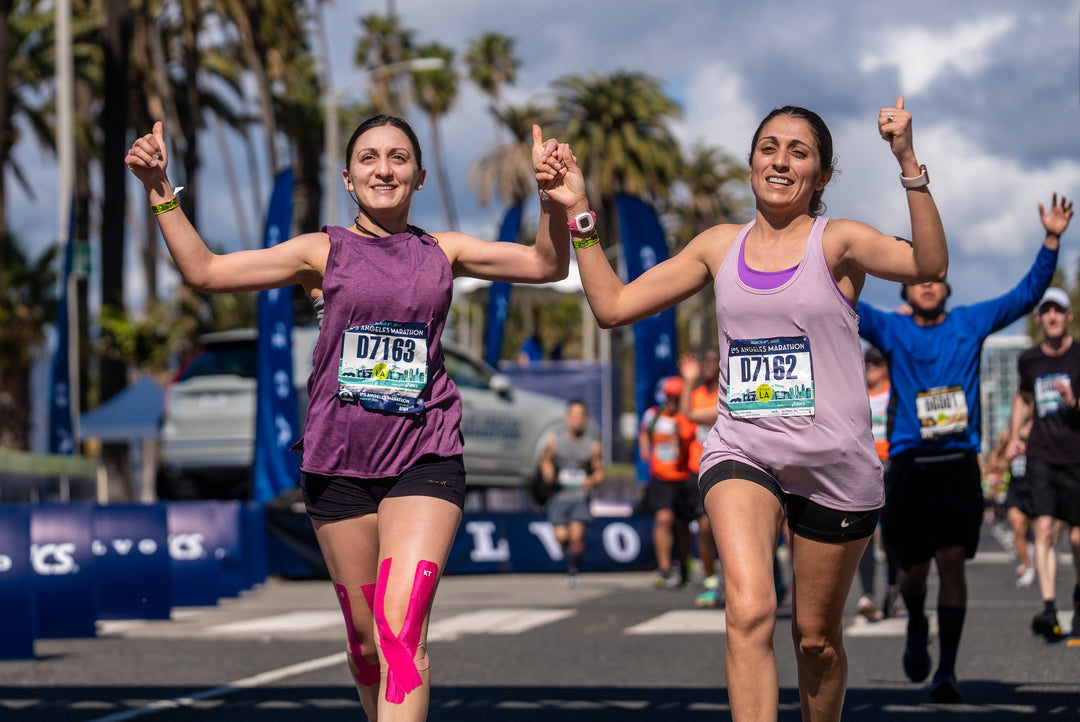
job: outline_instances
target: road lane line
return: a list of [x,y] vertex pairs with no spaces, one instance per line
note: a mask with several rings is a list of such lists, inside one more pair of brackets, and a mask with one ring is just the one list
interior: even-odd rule
[[504,608],[487,608],[430,622],[427,638],[428,642],[454,641],[466,634],[519,634],[529,630],[573,616],[578,612],[574,609]]
[[633,635],[703,633],[726,634],[726,616],[724,610],[708,609],[696,609],[694,610],[677,610],[666,612],[625,629],[623,633]]
[[198,701],[226,696],[234,692],[257,687],[278,681],[289,677],[346,663],[346,652],[340,652],[335,654],[268,671],[215,688],[198,691],[191,694],[166,700],[159,700],[140,707],[94,719],[88,722],[123,722],[134,718],[159,712],[187,707]]
[[341,625],[343,621],[341,612],[335,611],[299,611],[283,614],[215,625],[205,628],[204,635],[263,634],[271,634],[283,632],[309,632]]

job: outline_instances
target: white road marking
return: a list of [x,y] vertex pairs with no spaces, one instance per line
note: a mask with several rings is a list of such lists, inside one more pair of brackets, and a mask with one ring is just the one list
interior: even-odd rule
[[[854,637],[905,637],[908,618],[904,616],[885,619],[875,622],[870,622],[860,615],[855,615],[853,621],[844,631],[845,636]],[[934,637],[938,633],[936,613],[931,612],[927,615],[929,623],[929,636]]]
[[270,634],[286,632],[308,632],[340,625],[344,627],[344,619],[339,611],[298,611],[285,614],[256,618],[211,626],[203,632],[207,635],[219,635]]
[[724,610],[706,609],[699,610],[676,610],[667,612],[625,629],[626,634],[640,635],[655,634],[679,634],[694,633],[707,634],[711,633],[723,635],[726,631],[726,616]]
[[467,634],[517,634],[573,616],[577,613],[574,609],[495,608],[480,610],[430,622],[427,641],[453,641]]

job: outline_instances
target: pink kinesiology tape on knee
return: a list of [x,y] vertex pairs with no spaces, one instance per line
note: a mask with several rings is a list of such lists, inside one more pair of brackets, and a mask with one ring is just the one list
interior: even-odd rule
[[[358,671],[353,675],[357,683],[362,686],[370,687],[378,684],[380,679],[380,671],[378,663],[371,663],[363,658],[361,644],[354,626],[349,595],[345,586],[335,582],[335,588],[341,609],[345,618],[349,652]],[[361,586],[362,592],[368,604],[369,608],[373,608],[373,602],[375,583]]]
[[389,625],[384,608],[386,589],[392,561],[387,557],[380,566],[375,593],[374,614],[383,652],[387,665],[386,701],[400,705],[407,694],[423,683],[415,663],[415,656],[418,646],[424,619],[434,591],[438,574],[438,566],[432,562],[423,560],[418,563],[406,614],[399,633],[395,636]]

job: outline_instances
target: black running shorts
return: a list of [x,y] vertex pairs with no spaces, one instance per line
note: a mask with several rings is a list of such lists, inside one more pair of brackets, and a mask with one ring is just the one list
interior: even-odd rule
[[343,476],[331,476],[302,472],[301,477],[301,488],[309,516],[313,519],[323,521],[334,521],[377,512],[379,503],[385,498],[409,496],[426,496],[444,499],[463,509],[466,489],[466,475],[461,455],[446,458],[433,455],[424,455],[412,466],[393,477],[363,478]]
[[905,569],[931,560],[939,549],[952,546],[964,547],[966,558],[973,558],[977,549],[984,508],[979,462],[975,452],[963,450],[926,451],[913,449],[893,456],[885,477],[886,504],[882,519],[883,540],[894,552],[901,568]]
[[875,531],[880,515],[881,509],[853,512],[829,508],[804,497],[784,492],[777,481],[768,473],[756,467],[734,460],[723,461],[707,470],[701,477],[701,494],[703,499],[712,487],[728,479],[737,478],[747,480],[760,485],[770,491],[778,500],[786,513],[790,530],[793,534],[817,541],[829,543],[843,543],[867,538]]

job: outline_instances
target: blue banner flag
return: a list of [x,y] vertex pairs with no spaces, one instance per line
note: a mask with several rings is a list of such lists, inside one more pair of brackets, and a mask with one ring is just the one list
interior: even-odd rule
[[[493,367],[497,367],[503,341],[505,322],[509,311],[511,284],[503,282],[492,282],[489,288],[489,294],[485,336],[485,361]],[[522,216],[522,208],[520,204],[508,209],[502,223],[498,240],[502,242],[517,242]]]
[[70,373],[70,359],[71,349],[68,280],[72,272],[74,239],[75,210],[73,198],[66,242],[64,246],[64,256],[55,321],[57,337],[57,347],[52,359],[50,374],[50,395],[48,452],[52,454],[72,455],[75,449],[74,410],[79,399],[72,398],[72,387]]
[[[252,499],[257,502],[266,502],[299,485],[299,457],[289,450],[300,436],[298,417],[298,401],[293,379],[292,336],[294,320],[292,287],[260,291],[258,299],[257,384],[255,451],[252,487]],[[288,239],[291,225],[294,180],[292,169],[286,169],[277,175],[269,206],[264,234],[264,246],[268,248]]]
[[[650,407],[658,404],[657,391],[662,378],[677,374],[675,309],[671,307],[653,316],[633,324],[635,355],[635,404],[639,417]],[[652,267],[668,258],[668,251],[665,234],[653,209],[643,201],[633,196],[617,195],[616,201],[627,281],[631,281]],[[642,479],[648,479],[647,468],[639,461],[638,476]]]

